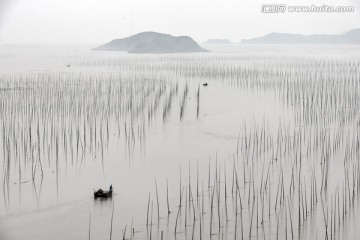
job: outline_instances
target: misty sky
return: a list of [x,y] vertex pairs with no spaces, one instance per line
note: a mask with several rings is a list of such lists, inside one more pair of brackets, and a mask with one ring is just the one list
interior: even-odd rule
[[[338,34],[360,26],[360,1],[353,0],[257,0],[124,0],[0,0],[0,42],[5,43],[104,43],[116,38],[120,38],[144,31],[154,31],[176,35],[189,35],[199,42],[203,42],[209,38],[226,38],[238,43],[241,39],[260,36],[272,32],[281,32],[310,34],[319,33]],[[270,3],[283,3],[289,5],[320,5],[324,4],[336,6],[352,5],[356,8],[354,13],[290,13],[268,14],[261,13],[261,5]]]

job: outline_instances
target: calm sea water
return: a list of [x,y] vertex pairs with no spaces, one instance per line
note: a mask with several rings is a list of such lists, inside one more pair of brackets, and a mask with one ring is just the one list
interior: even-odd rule
[[[119,238],[125,233],[126,238],[143,239],[151,237],[159,239],[163,231],[165,239],[200,239],[200,229],[183,219],[186,211],[181,213],[180,222],[176,223],[181,187],[187,191],[191,181],[193,199],[188,204],[195,204],[195,188],[201,189],[205,207],[211,204],[211,189],[208,185],[210,170],[212,183],[215,171],[221,171],[219,178],[220,194],[224,189],[223,173],[227,173],[228,191],[233,184],[233,165],[236,164],[245,177],[259,185],[278,149],[274,147],[259,158],[249,159],[257,163],[248,167],[243,160],[234,160],[238,155],[246,134],[260,138],[266,134],[279,137],[279,129],[300,130],[298,110],[284,100],[281,73],[303,73],[304,82],[311,76],[317,78],[326,67],[317,67],[317,61],[346,63],[354,67],[350,69],[340,66],[347,78],[359,78],[359,46],[321,46],[221,45],[205,46],[211,53],[192,54],[132,55],[115,52],[93,52],[90,46],[28,46],[0,45],[0,76],[2,107],[1,155],[3,195],[0,199],[0,239],[87,239],[89,234],[89,218],[91,239],[103,239],[110,236],[111,218],[113,209],[113,237]],[[325,236],[320,199],[317,208],[302,226],[300,238]],[[235,225],[234,217],[212,236],[208,209],[203,220],[203,238],[234,239]],[[349,239],[360,231],[356,229],[359,205],[357,199],[349,209],[350,215],[337,233],[336,238]],[[276,213],[272,213],[264,227],[257,227],[252,233],[253,238],[277,239]],[[93,189],[108,188],[112,184],[116,194],[109,200],[93,200]],[[328,184],[334,189],[342,183],[343,171],[336,171],[336,166],[343,166],[343,159],[339,157],[330,170],[330,178],[341,180]],[[270,204],[277,198],[279,168],[273,168],[272,172]],[[247,239],[253,209],[250,204],[242,218]],[[258,191],[245,181],[241,191],[245,201]],[[312,177],[312,166],[322,172],[322,167],[308,162],[304,168],[304,176]],[[284,162],[286,191],[291,180],[291,165]],[[146,226],[149,194],[153,223],[152,227]],[[341,136],[359,129],[350,122],[341,131]],[[229,212],[235,212],[234,197],[229,197]],[[171,214],[167,215],[167,181],[170,208]],[[345,126],[337,120],[327,126]],[[157,207],[156,186],[159,197],[159,221]],[[164,117],[165,107],[171,97],[171,104]],[[173,227],[179,224],[179,233],[175,236]],[[255,85],[242,85],[242,80],[251,83],[253,78]],[[323,131],[320,123],[314,131]],[[12,106],[13,112],[6,110],[6,106]],[[324,76],[338,73],[322,72]],[[133,227],[134,236],[129,235]],[[221,207],[222,219],[225,213]],[[283,233],[279,238],[286,239]],[[297,212],[293,211],[294,220]]]

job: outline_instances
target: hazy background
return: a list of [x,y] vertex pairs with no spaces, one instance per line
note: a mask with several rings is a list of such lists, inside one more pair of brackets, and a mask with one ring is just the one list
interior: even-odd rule
[[[326,0],[322,1],[296,0],[252,0],[246,1],[238,0],[120,0],[0,0],[0,43],[103,43],[115,38],[125,37],[143,31],[156,31],[176,35],[188,35],[201,43],[209,38],[226,38],[239,43],[241,39],[260,36],[274,31],[279,32],[310,34],[318,33],[339,34],[360,26],[360,1],[352,0]],[[355,13],[291,13],[267,14],[261,13],[261,5],[271,3],[294,5],[323,5],[346,6],[351,5],[355,6]]]

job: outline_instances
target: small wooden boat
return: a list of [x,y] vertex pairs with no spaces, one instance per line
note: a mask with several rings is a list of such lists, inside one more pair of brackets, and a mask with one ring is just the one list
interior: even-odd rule
[[206,82],[202,84],[204,85],[202,86],[208,86],[208,83]]
[[99,191],[94,191],[94,198],[108,198],[112,197],[112,191],[113,193],[112,184],[109,189],[109,191],[105,191],[101,189],[97,190]]

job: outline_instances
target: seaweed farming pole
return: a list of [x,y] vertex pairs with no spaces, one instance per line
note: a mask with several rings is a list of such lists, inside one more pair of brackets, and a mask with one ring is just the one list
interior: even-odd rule
[[150,199],[150,191],[148,197],[147,212],[147,216],[146,225],[148,228],[149,224],[149,213]]
[[156,193],[157,199],[157,204],[158,216],[158,220],[160,220],[160,215],[159,204],[158,191],[157,182],[155,178]]
[[113,223],[114,209],[114,202],[113,200],[113,204],[112,213],[111,219],[110,234],[110,240],[112,239],[112,231]]
[[170,213],[169,202],[168,185],[168,179],[166,179],[167,189],[167,203],[168,215],[170,215],[171,211]]
[[89,240],[91,239],[91,214],[90,212],[89,221]]

